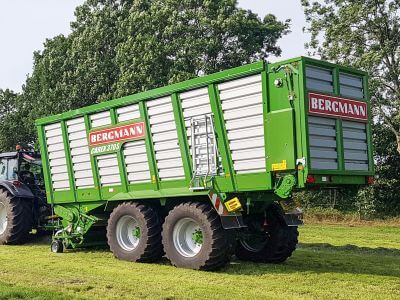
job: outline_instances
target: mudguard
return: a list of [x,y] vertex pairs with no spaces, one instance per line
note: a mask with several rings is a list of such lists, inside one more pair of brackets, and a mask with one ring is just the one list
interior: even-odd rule
[[22,183],[18,186],[14,185],[13,182],[9,181],[0,180],[0,188],[2,188],[8,191],[12,196],[20,198],[34,198],[34,196],[32,192],[26,185]]

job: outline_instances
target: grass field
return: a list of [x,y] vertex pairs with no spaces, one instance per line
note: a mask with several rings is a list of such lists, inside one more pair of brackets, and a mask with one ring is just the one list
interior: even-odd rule
[[400,227],[371,227],[367,226],[351,227],[340,225],[306,225],[300,229],[300,239],[301,243],[292,258],[282,265],[266,265],[240,262],[235,260],[226,268],[217,272],[203,272],[173,268],[166,260],[156,264],[135,264],[115,260],[110,252],[104,250],[88,251],[77,251],[60,254],[50,253],[48,244],[33,244],[25,246],[0,246],[0,299],[143,299],[312,299],[400,299]]

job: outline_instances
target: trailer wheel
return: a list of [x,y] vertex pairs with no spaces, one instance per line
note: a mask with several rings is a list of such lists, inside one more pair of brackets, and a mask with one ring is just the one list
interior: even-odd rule
[[62,241],[58,240],[53,240],[51,244],[51,251],[54,253],[62,253],[64,249],[64,247]]
[[[266,231],[257,230],[253,223],[248,224],[248,230],[240,234],[235,251],[236,257],[242,260],[257,262],[272,263],[281,263],[291,256],[296,248],[298,241],[298,231],[297,226],[287,226],[283,220],[283,212],[278,204],[273,204],[267,214],[267,221],[268,225]],[[259,219],[257,223],[262,223]]]
[[206,270],[213,270],[224,266],[229,262],[231,254],[231,249],[229,233],[222,228],[220,218],[211,206],[206,204],[192,202],[181,204],[172,209],[166,218],[163,227],[162,237],[164,248],[166,255],[173,265],[177,267]]
[[0,189],[0,244],[10,244],[8,245],[22,244],[26,242],[29,236],[29,232],[31,231],[32,227],[32,209],[30,205],[26,200],[18,198],[13,198],[5,191]]
[[119,205],[114,209],[108,221],[107,234],[108,245],[116,258],[123,260],[135,262],[152,262],[158,260],[163,256],[163,252],[161,240],[161,220],[156,210],[149,206],[136,203],[127,202]]

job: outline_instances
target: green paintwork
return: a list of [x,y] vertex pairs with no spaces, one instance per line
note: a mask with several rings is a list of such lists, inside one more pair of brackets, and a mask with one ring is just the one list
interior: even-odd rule
[[[43,163],[47,194],[49,203],[61,205],[68,210],[76,211],[85,219],[88,213],[94,209],[109,212],[118,201],[141,200],[157,201],[163,205],[168,202],[168,198],[202,196],[207,200],[208,191],[193,191],[189,188],[193,173],[192,162],[179,93],[203,87],[207,88],[214,120],[218,148],[224,175],[215,176],[212,181],[214,190],[220,194],[237,196],[249,210],[253,202],[262,203],[257,209],[264,209],[270,202],[280,198],[290,197],[292,189],[302,189],[312,186],[362,185],[366,183],[366,176],[374,175],[373,164],[371,126],[367,125],[368,156],[370,169],[366,171],[349,171],[344,169],[342,120],[338,118],[336,122],[337,149],[339,166],[338,170],[315,170],[310,168],[310,161],[308,127],[308,101],[305,74],[305,65],[312,65],[328,68],[333,71],[334,96],[339,96],[339,72],[345,72],[363,77],[365,96],[357,100],[367,101],[370,119],[371,113],[367,84],[368,78],[365,72],[305,57],[300,57],[271,64],[259,62],[137,94],[105,102],[57,115],[44,118],[36,121]],[[86,130],[91,131],[88,115],[110,109],[112,122],[111,127],[124,124],[117,122],[116,108],[139,102],[140,120],[145,122],[145,140],[151,178],[150,183],[128,184],[122,145],[116,150],[121,178],[121,186],[100,187],[96,156],[90,155],[95,187],[91,189],[75,189],[65,121],[81,116],[85,118]],[[266,172],[242,174],[235,174],[225,121],[217,84],[255,74],[261,74],[262,82],[266,168]],[[146,101],[166,96],[171,97],[173,110],[185,177],[181,180],[160,181],[147,111]],[[52,192],[52,184],[44,130],[44,125],[61,122],[65,145],[71,190],[66,191]],[[317,182],[311,185],[306,183],[306,177],[314,174]],[[282,86],[275,86],[275,80],[281,80]],[[273,168],[273,164],[282,164],[277,168]],[[111,128],[107,126],[95,129]]]
[[219,189],[226,189],[226,191],[234,191],[236,182],[235,181],[233,169],[233,164],[231,156],[229,149],[227,133],[225,126],[225,122],[222,115],[222,109],[217,90],[215,84],[208,85],[208,91],[210,99],[211,109],[213,113],[215,121],[214,123],[217,140],[218,149],[221,156],[222,163],[224,174],[224,179],[216,178]]
[[141,227],[137,226],[133,229],[132,235],[137,238],[139,239],[141,237],[141,233],[140,228]]
[[71,193],[73,197],[70,197],[68,193],[67,203],[68,202],[73,202],[77,201],[75,191],[76,191],[75,182],[74,176],[72,168],[72,157],[70,153],[70,149],[69,142],[68,133],[67,133],[65,121],[63,121],[65,120],[61,121],[61,127],[64,144],[64,147],[67,165],[67,169],[69,178],[70,192]]
[[269,131],[265,139],[267,145],[274,145],[274,147],[266,147],[267,151],[267,168],[268,171],[273,171],[271,165],[285,161],[287,166],[286,170],[296,170],[296,157],[293,149],[295,149],[294,122],[294,110],[291,108],[284,109],[273,111],[267,114],[265,121],[267,128],[284,128],[284,130]]
[[203,244],[203,234],[201,230],[199,229],[197,229],[192,235],[192,239],[196,244],[201,245]]
[[280,197],[280,198],[285,199],[290,197],[292,193],[292,191],[296,184],[296,179],[294,175],[290,174],[289,174],[279,179],[279,180],[276,185],[276,187],[274,193]]
[[[94,181],[94,189],[89,189],[88,194],[88,196],[90,196],[90,200],[93,201],[97,201],[103,197],[101,197],[100,186],[100,179],[99,181],[97,162],[96,158],[92,155],[90,155],[90,159],[92,170]],[[88,131],[91,129],[91,123],[88,115],[84,115],[84,122],[86,127]],[[81,199],[82,196],[80,195],[79,199]],[[79,190],[78,193],[80,192]]]

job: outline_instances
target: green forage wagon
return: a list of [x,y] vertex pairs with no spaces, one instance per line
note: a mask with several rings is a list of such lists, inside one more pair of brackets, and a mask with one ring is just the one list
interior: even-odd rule
[[291,199],[293,190],[368,184],[374,178],[370,123],[371,117],[366,73],[337,65],[304,57],[300,57],[280,62],[269,64],[262,61],[179,83],[41,119],[37,123],[47,200],[53,211],[49,221],[55,229],[51,249],[56,252],[103,242],[106,237],[110,249],[117,258],[130,261],[147,262],[157,261],[164,255],[177,267],[208,270],[219,268],[228,263],[233,252],[239,259],[259,262],[276,263],[285,261],[295,249],[298,242],[298,226],[302,224],[302,214]]

